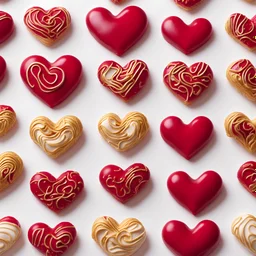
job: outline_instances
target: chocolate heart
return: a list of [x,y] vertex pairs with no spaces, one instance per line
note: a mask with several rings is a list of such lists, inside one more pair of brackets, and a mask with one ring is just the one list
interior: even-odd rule
[[161,124],[160,129],[161,135],[165,142],[175,149],[179,153],[184,157],[189,160],[191,158],[201,150],[206,144],[209,140],[212,134],[213,130],[213,125],[211,121],[207,117],[201,116],[197,117],[189,124],[184,124],[181,119],[175,116],[170,116],[163,120]]
[[16,122],[16,114],[13,109],[9,106],[4,105],[0,105],[0,137],[3,136],[10,131],[15,124]]
[[29,228],[28,234],[28,238],[31,244],[37,249],[46,255],[53,256],[60,256],[66,252],[70,246],[74,243],[76,236],[76,230],[72,223],[66,222],[60,222],[55,228],[51,228],[47,225],[43,223],[36,223]]
[[122,99],[126,101],[130,100],[134,96],[143,88],[148,78],[149,73],[147,65],[143,61],[139,60],[133,60],[123,67],[117,63],[113,61],[106,61],[101,64],[98,70],[98,77],[100,81],[103,85],[109,89],[116,95]]
[[202,0],[174,0],[175,3],[182,8],[186,10],[189,10],[193,8],[202,2]]
[[171,16],[164,21],[162,25],[162,33],[166,41],[184,53],[189,54],[196,50],[206,43],[210,39],[212,32],[212,25],[207,19],[201,18],[195,20],[189,25],[185,24],[180,18],[175,16]]
[[171,194],[180,204],[186,208],[195,215],[196,215],[200,212],[215,199],[219,192],[222,186],[222,180],[219,174],[213,171],[208,171],[204,173],[198,178],[195,180],[190,177],[187,173],[181,171],[177,171],[170,175],[168,179],[167,184],[168,189]]
[[53,63],[48,62],[43,56],[34,55],[25,59],[21,65],[20,72],[23,81],[30,91],[43,101],[45,103],[52,108],[58,105],[62,102],[75,90],[79,83],[81,78],[82,72],[82,65],[80,61],[76,58],[70,55],[65,55],[59,58]]
[[1,55],[0,58],[0,82],[3,80],[6,72],[6,63],[3,57]]
[[0,43],[2,43],[8,39],[11,35],[14,30],[14,23],[12,17],[7,13],[3,11],[0,11]]
[[111,51],[120,56],[122,55],[135,44],[139,41],[145,32],[147,28],[148,23],[146,13],[140,8],[136,6],[129,6],[122,10],[117,16],[113,16],[111,12],[104,8],[100,7],[92,9],[87,15],[86,19],[86,23],[88,28],[90,32],[96,40]]
[[188,104],[192,103],[196,99],[209,87],[213,79],[213,73],[210,67],[206,64],[202,62],[194,63],[189,67],[184,63],[180,61],[175,61],[168,64],[164,71],[163,76],[165,85],[180,99],[181,99],[183,103]]

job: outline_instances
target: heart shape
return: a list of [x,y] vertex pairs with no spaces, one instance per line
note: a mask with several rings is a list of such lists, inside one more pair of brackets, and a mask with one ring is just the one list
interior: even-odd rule
[[94,223],[92,229],[92,237],[95,241],[102,249],[107,255],[130,256],[134,254],[142,245],[146,239],[146,232],[144,227],[140,221],[133,218],[129,218],[123,221],[122,223],[118,224],[113,218],[104,216],[97,219]]
[[16,114],[14,110],[9,106],[4,105],[0,105],[0,137],[3,136],[8,133],[15,124],[16,122]]
[[95,8],[93,9],[87,14],[86,21],[87,26],[90,32],[96,40],[111,51],[120,56],[122,55],[135,44],[139,41],[147,29],[148,23],[147,17],[145,12],[140,8],[136,6],[129,6],[124,9],[116,16],[112,15],[112,13],[106,9],[101,7]]
[[13,218],[15,217],[8,216],[1,219],[0,220],[0,255],[7,251],[16,243],[19,238],[21,234],[21,228],[20,224],[17,219]]
[[49,10],[45,10],[40,7],[32,7],[26,11],[24,18],[24,22],[27,27],[32,34],[40,41],[47,46],[50,46],[56,42],[67,31],[71,24],[71,17],[69,13],[65,8],[61,7],[54,7]]
[[180,204],[189,210],[192,214],[196,215],[200,212],[215,199],[219,192],[222,186],[222,180],[219,174],[213,171],[207,171],[198,178],[194,180],[186,173],[182,171],[178,171],[170,175],[167,182],[167,186],[170,193]]
[[11,15],[3,11],[0,11],[0,43],[2,43],[4,42],[10,37],[14,30],[14,23]]
[[100,120],[98,124],[98,129],[102,137],[114,148],[118,151],[123,152],[128,150],[136,146],[147,134],[149,129],[149,125],[146,118],[142,113],[136,112],[130,112],[121,120],[117,114],[111,113],[104,115]]
[[209,252],[212,251],[217,244],[220,235],[220,231],[217,225],[212,221],[208,220],[204,220],[199,223],[195,228],[191,229],[186,225],[182,222],[174,220],[167,223],[164,227],[162,231],[162,237],[166,245],[175,255],[180,256],[201,256],[208,255]]
[[102,186],[115,198],[122,203],[125,203],[132,198],[137,195],[142,188],[146,185],[150,178],[150,172],[148,168],[144,165],[140,163],[136,163],[129,166],[125,171],[119,167],[115,165],[108,165],[103,168],[100,173],[99,178]]
[[143,88],[148,78],[149,73],[147,65],[143,61],[139,60],[132,60],[123,67],[117,63],[113,61],[106,61],[102,63],[98,69],[98,77],[102,85],[103,85],[113,92],[117,96],[126,101],[130,100],[133,97]]
[[23,81],[30,91],[43,101],[45,103],[52,108],[58,105],[66,99],[77,87],[81,79],[82,73],[82,65],[80,61],[73,56],[69,55],[65,55],[59,58],[53,63],[48,62],[43,56],[34,55],[25,59],[21,65],[20,72]]
[[0,192],[6,189],[7,188],[17,180],[21,175],[23,171],[23,162],[21,158],[15,153],[10,151],[8,151],[1,154],[0,155]]
[[189,67],[184,63],[180,61],[173,61],[175,62],[170,62],[163,72],[163,77],[165,85],[173,92],[175,96],[182,100],[183,103],[188,104],[192,103],[196,99],[209,87],[213,79],[213,73],[211,69],[207,64],[202,62],[198,62],[193,64]]
[[0,58],[0,82],[3,80],[6,73],[6,63],[3,57],[1,55]]
[[73,116],[66,116],[62,118],[56,123],[54,123],[48,118],[43,116],[39,116],[33,120],[30,126],[30,136],[35,143],[49,156],[53,158],[56,158],[63,154],[73,146],[77,141],[82,134],[83,128],[81,121],[77,117]]
[[175,149],[176,151],[184,157],[189,160],[191,158],[201,150],[206,144],[209,140],[212,134],[213,130],[213,125],[211,121],[207,117],[201,116],[197,117],[189,124],[184,124],[181,119],[175,116],[169,116],[162,121],[160,128],[161,135],[165,142]]
[[45,205],[54,212],[58,212],[64,209],[72,203],[77,197],[84,188],[84,183],[81,177],[77,172],[69,170],[63,173],[56,179],[54,176],[47,172],[38,172],[31,178],[30,183],[30,188],[35,197],[36,197]]
[[53,256],[60,256],[66,252],[70,246],[74,243],[76,236],[76,230],[74,226],[69,222],[60,222],[56,227],[52,228],[47,225],[43,223],[36,223],[29,228],[28,234],[28,238],[31,244],[37,249],[46,255]]
[[249,19],[244,15],[240,13],[233,13],[229,18],[226,23],[225,27],[228,34],[234,39],[242,45],[246,47],[248,49],[253,51],[256,50],[256,16],[254,16],[251,20]]
[[165,39],[168,43],[172,45],[179,50],[186,54],[189,54],[196,50],[206,43],[210,38],[212,34],[212,25],[207,19],[201,18],[195,20],[189,25],[185,24],[179,17],[173,16],[169,16],[162,24],[162,33]]
[[175,3],[180,7],[186,10],[190,10],[196,7],[196,6],[202,2],[202,0],[174,0]]

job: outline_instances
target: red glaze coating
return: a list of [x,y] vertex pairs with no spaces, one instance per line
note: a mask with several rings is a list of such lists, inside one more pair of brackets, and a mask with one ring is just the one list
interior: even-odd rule
[[146,184],[150,178],[150,172],[148,168],[144,165],[140,163],[135,163],[124,170],[117,166],[113,165],[108,165],[103,168],[100,173],[99,179],[103,187],[115,198],[122,203],[125,203],[133,197],[137,195],[137,194]]
[[113,92],[116,95],[120,98],[126,101],[130,100],[133,97],[143,88],[145,84],[148,79],[149,73],[148,67],[147,67],[146,63],[140,60],[132,60],[123,67],[117,63],[113,61],[106,61],[102,63],[98,69],[98,77],[102,85],[103,85]]
[[84,188],[84,184],[83,180],[79,174],[79,173],[72,171],[66,171],[60,175],[57,179],[48,172],[40,172],[35,174],[31,179],[30,184],[30,188],[33,194],[44,204],[50,209],[56,212],[58,212],[64,209],[73,202],[83,189]]
[[14,114],[14,111],[12,107],[5,105],[0,105],[0,113],[3,111],[7,110],[13,112]]
[[187,225],[182,222],[174,220],[167,223],[164,227],[162,231],[162,236],[163,240],[168,248],[177,256],[203,256],[207,255],[214,249],[217,244],[220,235],[220,231],[217,225],[212,221],[208,220],[204,220],[199,223],[194,229],[189,229]]
[[81,78],[82,72],[82,65],[80,61],[76,58],[70,55],[65,55],[59,58],[53,63],[48,62],[43,56],[34,55],[25,59],[21,65],[20,72],[23,81],[32,93],[36,95],[39,98],[45,103],[52,108],[58,105],[62,102],[75,90],[79,83]]
[[120,12],[117,16],[113,16],[111,12],[104,8],[100,7],[92,9],[87,15],[86,19],[86,23],[89,30],[96,40],[107,48],[111,51],[120,56],[124,54],[125,52],[135,44],[136,44],[146,31],[148,23],[146,13],[140,8],[136,6],[129,6]]
[[196,215],[200,212],[215,199],[219,192],[222,186],[222,180],[219,174],[213,171],[207,171],[198,178],[194,180],[186,173],[182,171],[178,171],[170,175],[167,182],[167,186],[169,191],[174,198],[183,206],[189,210],[192,214]]
[[162,25],[162,33],[166,41],[184,53],[189,54],[196,50],[206,43],[210,38],[212,34],[212,25],[207,19],[201,18],[195,20],[189,25],[185,24],[180,18],[175,16],[171,16],[171,17],[166,18]]
[[6,73],[6,63],[3,57],[0,56],[0,83],[2,81]]
[[19,227],[21,227],[19,221],[15,218],[11,216],[7,216],[1,219],[0,220],[1,224],[3,222],[8,222],[14,224]]
[[8,39],[11,35],[14,29],[14,23],[12,17],[12,16],[5,12],[1,11],[0,12],[0,43],[2,43]]
[[51,228],[47,225],[43,223],[36,223],[29,228],[28,234],[28,238],[31,244],[36,248],[47,256],[60,256],[64,254],[73,243],[76,237],[76,230],[72,223],[66,222],[60,222],[55,228]]
[[188,124],[184,124],[181,119],[175,116],[170,116],[162,121],[160,128],[161,135],[165,142],[175,149],[179,153],[184,157],[189,160],[191,158],[203,148],[209,140],[213,131],[213,125],[211,121],[207,117],[201,116],[195,118],[192,122]]
[[181,7],[185,9],[190,9],[194,7],[203,1],[201,0],[184,0],[186,1],[182,0],[175,0],[173,1]]

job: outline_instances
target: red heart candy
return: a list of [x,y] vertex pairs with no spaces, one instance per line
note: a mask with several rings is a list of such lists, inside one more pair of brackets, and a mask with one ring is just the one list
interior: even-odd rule
[[83,189],[84,188],[84,184],[83,180],[79,174],[79,173],[72,171],[66,171],[60,175],[57,179],[48,172],[39,172],[34,175],[31,179],[30,184],[30,188],[33,194],[44,204],[50,209],[56,212],[58,212],[64,209],[73,202]]
[[193,8],[197,5],[203,1],[201,0],[184,0],[186,1],[182,0],[174,0],[175,3],[184,9],[189,10]]
[[201,256],[208,255],[210,251],[214,249],[219,239],[220,231],[217,225],[213,221],[207,220],[202,221],[193,229],[189,229],[187,225],[182,222],[174,220],[167,223],[164,227],[162,231],[162,237],[167,247],[177,256]]
[[106,61],[101,64],[98,70],[98,77],[100,81],[103,85],[109,89],[116,95],[122,99],[126,101],[130,100],[134,96],[143,88],[148,78],[149,73],[147,65],[143,61],[139,60],[132,60],[123,67],[117,63],[113,61]]
[[129,6],[120,12],[117,16],[113,16],[111,12],[104,8],[100,7],[93,9],[87,14],[86,21],[87,26],[89,30],[96,40],[107,48],[111,51],[120,56],[126,52],[130,48],[142,37],[145,32],[147,28],[148,23],[146,13],[140,8],[136,6]]
[[45,103],[52,108],[56,106],[62,102],[75,90],[79,83],[81,78],[82,72],[82,65],[80,61],[76,58],[70,55],[63,56],[58,59],[53,63],[48,62],[44,57],[35,55],[29,57],[25,59],[21,65],[20,72],[23,81],[32,93],[38,97]]
[[188,174],[182,171],[178,171],[170,175],[168,179],[167,184],[168,189],[171,194],[180,204],[186,208],[195,215],[201,211],[216,198],[222,186],[222,180],[219,174],[213,171],[208,171],[204,173],[198,178],[195,180],[191,178]]
[[160,128],[161,135],[165,142],[175,149],[179,153],[184,157],[189,160],[191,158],[203,148],[209,140],[213,131],[213,125],[211,121],[207,117],[201,116],[197,117],[189,124],[184,124],[181,119],[175,116],[170,116],[162,121]]
[[171,16],[164,21],[162,25],[162,33],[166,41],[184,53],[189,54],[196,50],[207,42],[210,38],[212,34],[212,25],[207,19],[201,18],[195,20],[189,25],[185,24],[180,18],[175,16]]
[[6,71],[6,63],[3,57],[0,56],[0,83],[2,81],[5,75]]
[[0,12],[0,43],[2,43],[8,39],[12,33],[14,29],[14,23],[12,17],[12,16],[5,12],[1,11]]
[[28,234],[28,238],[31,244],[36,248],[47,256],[59,256],[63,255],[74,242],[76,235],[76,230],[72,223],[66,222],[60,222],[55,228],[51,228],[47,225],[43,223],[36,223],[29,228]]
[[109,193],[122,203],[124,203],[131,199],[132,197],[136,196],[139,191],[146,185],[150,178],[150,172],[148,168],[144,165],[140,163],[135,163],[127,168],[126,170],[122,170],[120,167],[113,165],[108,165],[103,168],[100,173],[99,178],[102,185]]

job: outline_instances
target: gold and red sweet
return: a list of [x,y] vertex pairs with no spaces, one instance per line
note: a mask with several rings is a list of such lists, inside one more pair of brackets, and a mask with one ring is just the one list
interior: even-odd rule
[[183,9],[187,10],[191,10],[192,9],[199,5],[202,1],[203,3],[203,0],[174,0],[174,1],[177,5]]
[[16,122],[16,114],[12,107],[5,105],[0,105],[0,137],[5,135],[12,129]]
[[0,44],[4,42],[10,37],[14,30],[14,24],[13,19],[11,15],[3,11],[0,11]]

